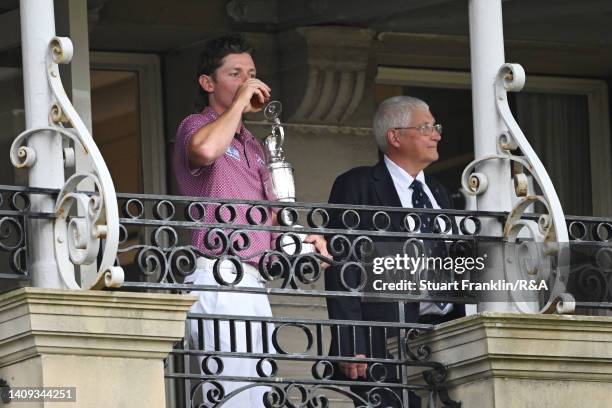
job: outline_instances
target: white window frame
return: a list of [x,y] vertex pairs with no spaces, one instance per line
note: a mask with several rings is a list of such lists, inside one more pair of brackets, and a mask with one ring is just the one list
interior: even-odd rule
[[160,61],[158,55],[131,53],[99,52],[90,52],[90,70],[107,70],[130,71],[135,72],[138,77],[140,124],[140,140],[142,187],[144,192],[148,194],[167,194],[166,176],[167,176],[163,119],[162,91]]
[[[593,216],[610,216],[612,212],[612,167],[608,97],[608,89],[605,81],[589,79],[528,75],[524,89],[525,92],[535,92],[555,94],[580,95],[587,97],[589,130],[589,145],[591,165],[591,177]],[[379,66],[376,78],[376,84],[426,87],[436,88],[471,89],[471,78],[469,72],[402,68]]]

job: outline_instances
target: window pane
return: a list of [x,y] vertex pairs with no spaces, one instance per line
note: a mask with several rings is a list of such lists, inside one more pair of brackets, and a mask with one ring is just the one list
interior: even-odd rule
[[93,136],[109,169],[117,192],[124,192],[135,193],[142,192],[142,185],[140,177],[140,136],[138,93],[138,78],[135,72],[126,71],[91,70],[91,92]]
[[517,121],[532,146],[547,170],[551,178],[566,214],[577,215],[592,215],[592,202],[588,112],[588,101],[586,96],[580,95],[568,95],[533,93],[518,93],[516,97]]

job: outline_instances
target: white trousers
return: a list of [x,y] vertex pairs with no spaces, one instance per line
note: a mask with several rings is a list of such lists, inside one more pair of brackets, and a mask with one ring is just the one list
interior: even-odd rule
[[[233,292],[199,291],[191,294],[198,294],[199,298],[189,310],[193,313],[232,315],[240,315],[256,317],[271,317],[272,313],[267,295]],[[227,400],[223,406],[228,408],[263,407],[263,394],[269,390],[269,386],[255,386],[241,391]],[[223,369],[219,376],[260,377],[255,369],[259,359],[222,357]],[[203,334],[205,351],[215,351],[215,333],[213,320],[203,320],[203,333],[198,333],[198,321],[188,320],[192,349],[198,348]],[[198,269],[185,279],[185,283],[220,286],[214,278],[212,270],[215,262],[201,257],[198,261]],[[263,353],[264,340],[268,342],[268,353],[274,353],[271,338],[274,327],[269,322],[264,336],[261,322],[251,322],[251,335],[252,353]],[[231,351],[230,328],[228,321],[220,320],[218,327],[218,351]],[[253,276],[257,269],[248,264],[242,264],[245,272],[241,281],[235,286],[263,288],[265,284]],[[245,322],[235,321],[235,352],[247,352],[247,341]],[[220,381],[226,398],[231,392],[254,383],[238,381]],[[232,264],[228,262],[221,265],[220,271],[224,280],[231,283],[236,275]],[[209,408],[216,405],[207,399],[207,392],[215,388],[209,384],[204,384],[202,390],[204,406]],[[213,360],[209,358],[208,365],[211,372],[216,372],[218,368]],[[200,371],[204,358],[198,357]],[[269,372],[269,366],[263,364],[264,371]]]

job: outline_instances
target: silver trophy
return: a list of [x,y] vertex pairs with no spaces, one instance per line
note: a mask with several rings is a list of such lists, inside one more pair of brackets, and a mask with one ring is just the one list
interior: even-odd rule
[[[268,121],[272,122],[272,128],[271,133],[264,141],[267,153],[267,166],[270,172],[273,189],[278,201],[285,202],[295,202],[296,197],[292,165],[286,161],[283,152],[282,146],[284,142],[284,130],[280,120],[280,116],[282,111],[282,104],[278,101],[272,101],[264,108],[264,115]],[[298,234],[302,242],[302,254],[315,252],[314,244],[304,243],[303,242],[307,234]],[[290,254],[295,253],[295,245],[290,237],[286,237],[283,241],[283,246],[286,252]],[[283,224],[288,225],[292,225],[297,228],[302,228],[302,226],[294,224],[287,213],[283,212],[279,214],[283,219]]]
[[265,107],[264,112],[266,119],[272,123],[272,130],[270,135],[266,137],[264,144],[267,150],[267,165],[270,172],[274,191],[278,201],[285,202],[295,202],[295,188],[292,165],[284,159],[282,146],[284,142],[284,130],[279,118],[282,111],[282,104],[277,101],[272,101]]

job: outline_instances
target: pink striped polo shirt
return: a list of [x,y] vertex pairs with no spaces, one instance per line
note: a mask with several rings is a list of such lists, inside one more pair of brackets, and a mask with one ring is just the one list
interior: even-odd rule
[[[183,195],[216,198],[254,200],[275,200],[269,172],[265,161],[266,157],[264,149],[260,142],[242,125],[239,132],[234,137],[227,151],[213,163],[205,167],[191,168],[188,161],[187,148],[191,138],[201,127],[217,119],[220,115],[208,106],[201,113],[188,115],[178,127],[175,144],[174,157],[174,172]],[[245,258],[247,262],[256,265],[260,257],[253,254],[271,249],[272,234],[268,231],[250,231],[248,234],[251,240],[250,247],[237,253]],[[203,242],[207,229],[192,230],[192,244],[204,252],[211,254],[217,253],[204,248]],[[237,215],[234,224],[248,224],[246,213],[249,206],[243,205],[235,205]],[[203,221],[207,223],[218,223],[214,216],[217,206],[208,205]],[[265,225],[271,225],[270,215]],[[228,235],[233,230],[225,230]],[[254,212],[258,220],[259,214]],[[229,210],[223,214],[228,215]]]

